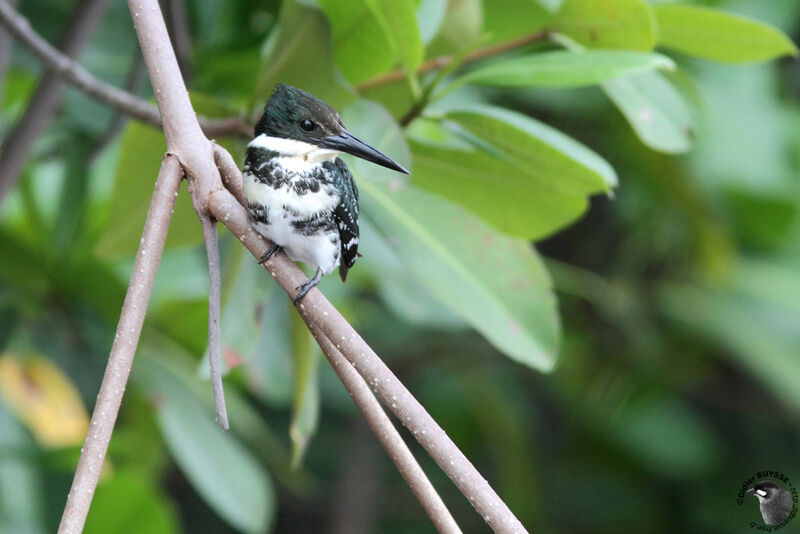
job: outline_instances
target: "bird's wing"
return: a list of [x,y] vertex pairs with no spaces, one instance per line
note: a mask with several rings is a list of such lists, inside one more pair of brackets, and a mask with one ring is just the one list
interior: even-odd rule
[[349,268],[353,266],[357,257],[359,232],[358,219],[358,191],[351,172],[341,159],[337,158],[335,162],[335,170],[334,175],[335,185],[340,195],[340,201],[333,213],[339,232],[341,247],[341,257],[339,271],[341,279],[345,281]]

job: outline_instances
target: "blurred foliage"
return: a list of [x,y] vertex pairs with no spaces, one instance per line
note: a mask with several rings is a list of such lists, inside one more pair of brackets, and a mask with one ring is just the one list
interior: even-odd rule
[[[420,399],[533,532],[742,532],[757,515],[756,500],[735,506],[739,483],[760,469],[775,469],[799,478],[800,410],[800,70],[795,60],[800,4],[794,0],[651,1],[637,0],[242,0],[186,1],[193,43],[191,96],[198,112],[214,117],[256,114],[278,81],[301,86],[341,109],[350,130],[413,170],[410,179],[349,158],[361,192],[363,256],[345,286],[331,276],[320,286]],[[336,531],[345,506],[363,532],[431,532],[430,523],[372,436],[279,290],[231,236],[223,232],[223,348],[231,433],[215,427],[205,361],[207,275],[199,225],[184,189],[179,198],[132,377],[86,529],[103,533],[298,532]],[[111,137],[112,111],[70,88],[0,217],[0,534],[54,532],[78,457],[78,444],[100,382],[164,144],[163,133],[134,121]],[[80,62],[107,82],[122,86],[139,53],[126,5],[114,0]],[[4,136],[32,93],[41,69],[27,51],[16,46],[2,92],[0,131]],[[21,1],[20,9],[44,37],[54,43],[75,2]],[[417,446],[412,446],[466,533],[486,530],[480,518]],[[240,162],[246,139],[221,139]],[[455,61],[439,72],[427,63],[445,54]]]

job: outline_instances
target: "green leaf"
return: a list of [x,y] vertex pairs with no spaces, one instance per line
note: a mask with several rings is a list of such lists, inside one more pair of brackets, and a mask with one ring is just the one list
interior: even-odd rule
[[645,51],[652,50],[656,43],[656,26],[652,8],[643,0],[565,0],[555,15],[554,25],[557,31],[562,32],[586,47],[593,48],[620,48]]
[[582,214],[588,205],[583,197],[563,193],[547,184],[539,182],[513,165],[489,153],[473,150],[460,150],[411,141],[414,158],[412,177],[414,185],[456,202],[481,217],[503,233],[531,239],[541,238],[554,232]]
[[354,93],[335,69],[331,41],[330,30],[324,15],[321,10],[302,5],[296,0],[286,0],[282,5],[276,29],[271,34],[264,48],[261,71],[257,87],[251,102],[251,109],[261,109],[277,83],[286,83],[303,89],[323,99],[336,108],[342,107],[354,99]]
[[363,211],[367,218],[393,246],[419,283],[453,312],[466,320],[500,351],[519,362],[540,370],[549,371],[555,365],[559,334],[559,323],[549,279],[541,261],[527,241],[504,236],[461,208],[439,197],[424,192],[414,187],[391,182],[386,185],[363,179],[358,181],[362,196]]
[[206,503],[229,524],[246,533],[260,534],[266,530],[272,519],[275,498],[270,479],[264,469],[232,434],[223,432],[212,418],[213,411],[194,391],[200,383],[185,383],[187,377],[173,373],[166,355],[172,352],[171,345],[164,343],[157,345],[149,342],[143,346],[144,357],[139,363],[137,382],[145,386],[157,401],[157,419],[168,448],[183,473]]
[[356,84],[382,73],[391,68],[396,61],[396,56],[388,38],[367,5],[366,0],[355,0],[344,2],[337,0],[319,0],[320,5],[324,11],[331,25],[333,46],[337,65],[350,82]]
[[292,417],[289,431],[292,442],[292,466],[296,469],[300,464],[305,451],[311,438],[317,427],[319,416],[318,354],[313,345],[310,332],[296,310],[290,310],[290,326],[292,347],[294,386]]
[[633,77],[609,81],[603,84],[604,91],[625,117],[641,141],[652,149],[667,153],[685,153],[691,148],[691,138],[694,127],[693,121],[689,111],[681,96],[664,77],[657,73],[647,73]]
[[793,42],[778,29],[761,22],[740,16],[701,6],[682,4],[663,4],[654,7],[660,34],[659,43],[664,46],[687,54],[717,61],[735,63],[769,60],[786,55],[797,56],[797,48]]
[[452,135],[449,130],[433,125],[425,130],[426,137],[418,141],[412,137],[411,145],[414,156],[412,179],[416,185],[457,202],[505,233],[533,239],[549,235],[581,215],[587,207],[585,195],[609,191],[616,183],[616,175],[610,165],[589,149],[558,131],[526,116],[500,108],[482,105],[472,105],[462,111],[459,107],[445,114],[446,123],[456,124],[455,132],[465,132],[467,143],[457,145],[441,138]]
[[[549,278],[538,256],[527,241],[502,235],[462,208],[407,184],[399,176],[374,171],[375,167],[355,164],[351,167],[358,178],[363,216],[398,252],[398,256],[420,284],[454,313],[467,321],[499,350],[515,360],[540,370],[551,370],[555,362],[560,330],[558,317]],[[345,109],[346,121],[355,131],[377,129],[386,133],[373,144],[380,150],[406,164],[408,157],[397,157],[406,151],[401,132],[387,112],[375,104],[360,102]]]
[[447,4],[447,0],[419,0],[416,15],[421,41],[426,44],[434,38],[445,18]]
[[[95,252],[102,257],[109,258],[134,255],[138,248],[147,212],[162,159],[166,150],[166,143],[162,131],[135,121],[130,121],[122,137],[120,153],[114,178],[114,183],[109,210],[109,222],[99,241]],[[170,248],[195,244],[202,241],[201,229],[184,181],[177,199],[165,247]]]
[[94,496],[83,533],[88,534],[115,533],[170,534],[179,532],[179,525],[176,512],[171,506],[171,502],[158,488],[154,483],[144,478],[141,473],[129,469],[115,474],[100,483]]
[[404,69],[409,75],[413,75],[422,61],[424,50],[416,17],[416,9],[413,0],[364,0],[381,28]]
[[538,53],[504,60],[494,61],[463,76],[459,82],[504,87],[532,86],[553,87],[577,87],[597,84],[604,81],[656,69],[675,69],[674,63],[666,56],[652,53],[602,50],[589,51],[584,52],[558,51]]
[[484,32],[489,34],[488,43],[509,41],[544,30],[552,21],[552,14],[534,0],[493,0],[489,2],[484,2],[483,8]]
[[427,47],[426,51],[427,57],[432,57],[457,52],[463,49],[466,44],[474,42],[481,34],[483,26],[483,6],[481,0],[461,0],[457,1],[449,1],[444,19],[437,34]]
[[542,181],[550,181],[552,186],[565,192],[576,194],[589,194],[608,191],[617,185],[617,176],[610,164],[590,149],[559,131],[530,117],[502,108],[490,106],[472,106],[466,111],[455,110],[445,115],[446,119],[452,120],[497,149],[509,160],[531,173],[539,176]]

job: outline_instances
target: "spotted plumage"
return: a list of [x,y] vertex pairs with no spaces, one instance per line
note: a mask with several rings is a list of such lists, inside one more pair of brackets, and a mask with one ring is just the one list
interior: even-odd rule
[[257,125],[254,139],[249,143],[243,174],[248,213],[255,229],[274,244],[261,259],[262,264],[277,250],[283,249],[292,260],[302,262],[316,269],[315,276],[298,288],[297,302],[318,282],[322,275],[329,274],[338,266],[341,279],[345,282],[348,271],[358,258],[358,191],[352,175],[346,165],[338,156],[343,151],[392,169],[407,173],[403,167],[355,137],[347,131],[339,114],[325,102],[299,89],[280,84],[268,101],[263,116]]

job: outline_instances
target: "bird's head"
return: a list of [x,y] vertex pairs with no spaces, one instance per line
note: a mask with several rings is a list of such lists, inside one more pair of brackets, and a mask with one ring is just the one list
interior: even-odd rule
[[767,501],[782,489],[779,485],[772,481],[768,480],[764,480],[757,483],[751,488],[747,490],[747,493],[755,496],[760,502]]
[[278,84],[267,103],[262,117],[255,127],[255,134],[299,141],[331,150],[345,152],[393,170],[409,174],[407,170],[391,159],[351,134],[346,128],[340,114],[324,101],[300,89],[284,84]]

